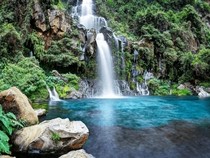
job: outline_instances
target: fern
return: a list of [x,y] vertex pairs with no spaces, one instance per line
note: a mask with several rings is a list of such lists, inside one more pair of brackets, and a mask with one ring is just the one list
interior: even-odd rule
[[14,130],[18,128],[22,128],[23,126],[16,118],[16,117],[13,113],[9,112],[10,113],[4,113],[4,112],[1,105],[0,106],[0,156],[2,152],[3,153],[10,154],[9,135],[10,136]]
[[9,151],[10,147],[8,141],[9,141],[9,137],[2,131],[0,129],[0,153],[3,153],[10,154],[10,149]]

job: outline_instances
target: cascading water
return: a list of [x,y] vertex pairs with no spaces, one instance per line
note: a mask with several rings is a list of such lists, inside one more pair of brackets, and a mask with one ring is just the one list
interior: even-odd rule
[[[86,36],[88,38],[90,33],[92,38],[92,34],[91,30],[94,29],[97,33],[96,39],[97,47],[98,64],[99,82],[95,82],[85,81],[81,83],[82,87],[81,90],[86,97],[95,97],[112,98],[117,97],[121,95],[149,95],[149,92],[147,84],[147,80],[151,78],[150,73],[145,73],[143,77],[145,82],[139,84],[136,80],[136,77],[140,75],[136,68],[135,62],[136,62],[139,53],[135,50],[134,53],[134,64],[132,68],[133,81],[136,85],[136,90],[131,90],[128,83],[122,80],[120,81],[114,80],[115,74],[113,68],[114,67],[112,59],[112,55],[111,50],[106,40],[112,36],[116,44],[117,49],[121,52],[121,64],[122,74],[125,68],[124,49],[125,45],[126,47],[127,42],[126,38],[122,36],[118,37],[113,33],[107,29],[107,23],[105,19],[101,17],[96,16],[94,11],[95,5],[92,0],[85,0],[81,1],[77,0],[76,6],[72,8],[72,15],[74,18],[79,20],[77,21],[87,29]],[[88,43],[87,41],[83,48],[83,54],[80,59],[84,61],[85,55],[85,50]],[[110,33],[107,34],[106,30]]]
[[54,86],[52,91],[48,86],[47,88],[49,94],[50,100],[51,101],[60,101],[59,95],[58,94]]
[[72,15],[74,18],[78,18],[80,24],[84,25],[87,28],[85,29],[89,29],[93,28],[97,31],[99,31],[101,27],[106,26],[107,26],[107,22],[106,22],[105,18],[96,16],[95,17],[93,9],[94,5],[92,0],[83,0],[81,4],[80,5],[79,0],[77,0],[77,4],[72,9]]
[[97,34],[96,40],[98,48],[98,55],[99,67],[100,77],[102,85],[102,96],[105,97],[111,97],[115,96],[113,85],[114,84],[113,75],[113,65],[112,58],[109,46],[108,45],[104,38],[104,35],[102,33],[98,33],[100,34]]
[[[108,44],[105,39],[103,34],[102,33],[98,33],[96,38],[97,48],[98,57],[99,71],[98,69],[100,79],[101,91],[98,95],[101,97],[106,98],[111,98],[115,97],[120,94],[119,92],[119,88],[114,88],[114,74],[112,58],[111,51]],[[98,32],[102,27],[107,26],[107,22],[106,21],[103,17],[99,17],[94,15],[94,11],[93,9],[94,5],[92,0],[83,0],[81,4],[80,5],[78,0],[77,2],[77,6],[73,7],[72,13],[73,17],[78,15],[79,23],[83,25],[88,29],[92,29],[93,28]]]

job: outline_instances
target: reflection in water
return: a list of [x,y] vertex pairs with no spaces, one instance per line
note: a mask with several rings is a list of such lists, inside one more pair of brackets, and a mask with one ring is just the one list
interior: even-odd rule
[[110,126],[115,124],[115,115],[113,107],[114,106],[114,102],[111,100],[101,100],[99,104],[99,109],[101,113],[100,112],[99,119],[98,117],[101,126],[105,126],[108,125]]

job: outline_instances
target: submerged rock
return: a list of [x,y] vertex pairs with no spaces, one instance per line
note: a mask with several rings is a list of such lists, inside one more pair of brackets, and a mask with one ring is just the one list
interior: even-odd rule
[[35,124],[38,122],[38,118],[34,110],[29,102],[28,98],[17,88],[15,87],[13,87],[9,89],[4,91],[0,92],[0,103],[2,106],[4,111],[7,112],[11,112],[15,114],[17,118],[23,120],[27,122],[25,123],[31,124]]
[[41,153],[64,153],[70,151],[70,150],[79,149],[81,148],[88,138],[89,134],[89,130],[88,129],[84,123],[80,121],[71,121],[71,122],[67,119],[56,118],[56,119],[51,120],[42,122],[38,125],[36,125],[29,127],[24,128],[14,133],[13,138],[12,136],[12,141],[14,145],[14,151],[18,152]]
[[85,150],[81,149],[82,150],[71,151],[68,153],[59,157],[60,158],[95,158],[90,154],[86,153]]

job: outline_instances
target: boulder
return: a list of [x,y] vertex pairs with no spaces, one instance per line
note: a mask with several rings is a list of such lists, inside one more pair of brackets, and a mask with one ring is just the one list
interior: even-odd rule
[[15,87],[13,87],[9,89],[4,91],[0,92],[0,103],[2,106],[4,111],[7,112],[11,112],[15,114],[18,120],[19,119],[26,121],[26,123],[31,124],[35,124],[38,122],[38,118],[34,110],[29,102],[28,98],[17,88]]
[[35,112],[38,117],[45,115],[46,115],[46,111],[47,113],[46,109],[35,109]]
[[37,125],[26,127],[14,133],[12,137],[12,142],[14,145],[14,151],[19,152],[40,153],[63,153],[67,152],[71,150],[80,149],[86,141],[87,140],[89,135],[89,131],[85,124],[83,122],[79,121],[71,121],[71,122],[67,119],[56,118],[56,119],[45,121]]
[[86,153],[85,150],[81,149],[82,150],[71,151],[68,153],[59,157],[60,158],[95,158],[90,154]]

